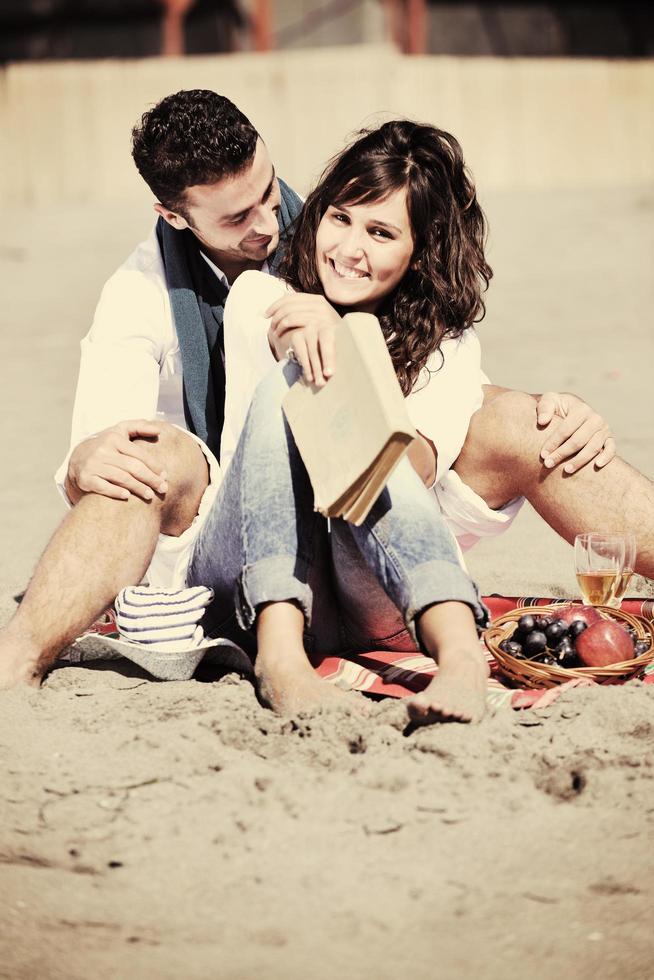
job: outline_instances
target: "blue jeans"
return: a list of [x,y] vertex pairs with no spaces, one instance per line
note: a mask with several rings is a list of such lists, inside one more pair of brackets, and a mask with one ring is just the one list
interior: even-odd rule
[[406,457],[401,460],[364,523],[358,528],[338,518],[328,521],[314,510],[311,484],[282,411],[282,398],[299,375],[299,367],[287,361],[272,369],[255,392],[240,440],[206,523],[197,540],[188,570],[188,585],[209,585],[216,594],[203,623],[207,634],[226,636],[253,654],[255,650],[253,627],[259,605],[275,601],[293,601],[303,610],[305,621],[305,649],[328,653],[381,649],[418,650],[415,619],[433,604],[453,599],[470,605],[479,626],[487,624],[487,615],[475,586],[459,563],[454,539],[441,514],[434,494],[427,490]]

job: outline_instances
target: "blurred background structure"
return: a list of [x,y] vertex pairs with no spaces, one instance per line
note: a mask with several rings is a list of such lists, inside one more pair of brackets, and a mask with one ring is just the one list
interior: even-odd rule
[[231,97],[249,116],[267,141],[280,171],[299,191],[306,192],[326,161],[355,129],[398,114],[432,122],[458,135],[481,189],[610,186],[648,183],[654,173],[654,58],[654,6],[631,3],[581,4],[515,4],[432,3],[425,0],[53,0],[0,0],[0,194],[16,203],[146,201],[148,195],[129,158],[129,131],[140,114],[163,96],[181,88],[208,87]]
[[424,54],[519,56],[647,57],[654,55],[654,4],[629,2],[569,3],[443,3],[432,0],[2,0],[0,7],[0,61],[74,58],[143,57],[161,54],[203,54],[255,50],[288,50],[300,47],[393,42],[403,53]]

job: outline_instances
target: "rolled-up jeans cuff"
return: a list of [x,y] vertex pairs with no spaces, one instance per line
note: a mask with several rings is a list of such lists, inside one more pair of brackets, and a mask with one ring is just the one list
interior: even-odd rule
[[305,626],[311,622],[312,602],[313,596],[310,586],[297,576],[307,572],[303,562],[293,556],[282,555],[262,559],[253,564],[244,566],[238,582],[238,591],[236,607],[237,620],[242,629],[249,630],[253,628],[257,608],[264,603],[284,601],[294,601],[301,609],[305,618]]
[[415,627],[415,619],[430,606],[438,603],[450,601],[462,602],[471,607],[479,633],[488,625],[490,619],[489,610],[482,604],[476,587],[458,563],[439,560],[422,563],[411,571],[409,585],[409,600],[405,614],[406,626],[417,645],[421,646]]

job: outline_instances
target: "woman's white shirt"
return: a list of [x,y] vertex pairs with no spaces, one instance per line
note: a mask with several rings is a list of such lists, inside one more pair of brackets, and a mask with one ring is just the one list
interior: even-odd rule
[[[465,440],[471,416],[481,406],[483,399],[482,384],[488,382],[481,369],[481,352],[478,338],[474,329],[467,329],[460,338],[443,341],[440,354],[433,354],[428,361],[429,374],[426,370],[405,402],[414,427],[433,443],[437,450],[436,482],[440,481],[458,456]],[[275,361],[268,342],[269,319],[264,316],[265,310],[290,289],[285,283],[261,272],[249,271],[242,274],[233,285],[225,305],[224,326],[227,385],[226,392],[225,421],[221,445],[221,465],[226,466],[234,451],[255,389]]]

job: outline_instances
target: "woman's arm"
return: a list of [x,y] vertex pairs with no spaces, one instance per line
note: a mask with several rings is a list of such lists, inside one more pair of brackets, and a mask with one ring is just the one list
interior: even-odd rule
[[427,471],[428,447],[433,456],[433,478],[427,485],[431,486],[445,474],[459,454],[465,440],[472,415],[481,406],[483,399],[480,343],[474,329],[470,327],[459,339],[443,341],[440,354],[433,354],[428,363],[431,373],[424,372],[407,398],[407,408],[413,424],[422,437],[423,445],[413,450],[421,468],[414,465],[422,477]]
[[418,437],[410,446],[407,452],[409,460],[425,485],[430,488],[434,485],[436,478],[437,452],[434,444],[418,431]]
[[282,280],[260,271],[251,270],[243,273],[234,282],[226,301],[224,315],[224,341],[226,376],[225,416],[221,442],[221,467],[226,467],[233,455],[248,412],[251,401],[257,386],[275,364],[275,358],[268,341],[269,319],[266,315],[266,309],[274,301],[287,294],[288,288]]

